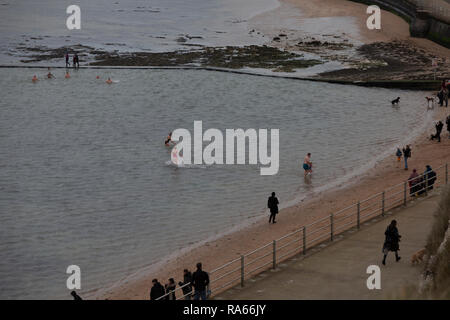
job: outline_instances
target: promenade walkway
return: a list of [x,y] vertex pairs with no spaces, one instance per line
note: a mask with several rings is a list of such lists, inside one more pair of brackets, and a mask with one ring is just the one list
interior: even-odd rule
[[[380,217],[363,224],[360,231],[350,230],[337,237],[334,242],[328,242],[312,250],[305,256],[300,255],[278,265],[276,270],[269,270],[251,279],[246,280],[244,288],[237,286],[218,295],[214,299],[247,299],[251,300],[270,299],[382,299],[389,298],[398,293],[398,288],[412,284],[417,284],[423,265],[411,266],[410,259],[413,253],[424,247],[433,221],[433,214],[438,205],[439,199],[439,190],[435,190],[428,198],[420,198],[403,207],[387,212],[384,218]],[[392,219],[397,219],[399,232],[402,236],[399,253],[402,259],[397,263],[392,252],[388,255],[386,267],[381,264],[382,256],[381,251],[384,239],[384,231]],[[381,269],[381,290],[369,290],[366,285],[367,277],[366,270],[369,265],[378,265]]]

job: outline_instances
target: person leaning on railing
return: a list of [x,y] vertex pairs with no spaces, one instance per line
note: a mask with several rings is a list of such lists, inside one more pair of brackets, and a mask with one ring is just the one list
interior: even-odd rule
[[157,279],[153,279],[152,282],[153,286],[150,291],[150,300],[156,300],[161,297],[165,295],[165,290],[163,286],[159,283]]
[[175,282],[173,278],[170,278],[169,281],[169,283],[165,285],[166,296],[165,297],[166,300],[176,300],[176,297],[175,292],[176,286]]
[[188,269],[184,269],[183,283],[180,280],[179,285],[182,289],[183,295],[185,300],[191,300],[192,293],[191,295],[192,289],[191,283],[192,281],[192,274]]
[[424,193],[433,189],[433,186],[437,178],[436,179],[436,174],[432,169],[430,165],[428,165],[427,164],[426,169],[423,175],[424,177],[423,182],[421,186],[420,190],[418,193],[419,195]]
[[197,263],[197,270],[193,273],[192,278],[192,285],[194,288],[194,300],[198,300],[200,299],[205,300],[208,298],[206,297],[207,291],[207,287],[209,284],[209,276],[206,272],[202,270],[202,265],[201,263]]

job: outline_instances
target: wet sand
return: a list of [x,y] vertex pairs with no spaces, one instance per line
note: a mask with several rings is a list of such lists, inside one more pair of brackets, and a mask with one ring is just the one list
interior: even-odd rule
[[[197,262],[201,261],[206,271],[214,269],[238,257],[288,233],[299,229],[304,225],[308,224],[361,200],[365,199],[392,186],[407,180],[413,168],[417,168],[419,172],[423,172],[427,163],[435,168],[450,161],[450,140],[447,131],[443,131],[441,143],[429,140],[429,136],[434,131],[434,127],[431,123],[428,130],[423,134],[412,144],[412,157],[409,162],[410,170],[406,171],[402,168],[402,163],[398,164],[394,155],[383,160],[356,181],[349,181],[347,186],[341,185],[334,189],[317,195],[313,199],[308,199],[297,205],[281,210],[277,218],[277,224],[268,224],[265,218],[241,230],[207,243],[184,253],[171,261],[155,272],[141,278],[130,279],[96,297],[100,299],[147,299],[152,278],[158,278],[164,284],[169,277],[174,277],[177,282],[182,279],[182,269],[187,268],[192,270]],[[437,108],[433,118],[444,120],[446,116],[450,114],[450,108]]]
[[[152,278],[158,278],[164,285],[169,277],[174,277],[176,282],[181,281],[184,267],[194,271],[196,262],[202,261],[205,271],[212,270],[238,257],[288,233],[299,229],[303,226],[377,193],[408,179],[412,169],[417,168],[419,172],[423,172],[427,164],[436,167],[450,161],[450,140],[444,127],[441,143],[429,140],[429,136],[434,130],[434,126],[430,124],[426,132],[412,143],[412,157],[409,162],[410,170],[406,171],[397,162],[394,155],[381,161],[373,168],[358,178],[331,190],[321,193],[294,206],[281,210],[277,218],[277,224],[267,224],[268,217],[258,221],[245,228],[188,250],[160,266],[155,266],[138,277],[129,277],[113,287],[104,291],[96,293],[92,298],[105,299],[148,299]],[[450,51],[424,39],[411,39],[407,33],[407,24],[401,18],[389,13],[383,13],[384,29],[379,32],[373,33],[364,30],[366,17],[365,10],[361,10],[364,5],[340,0],[283,0],[292,4],[301,6],[303,13],[310,17],[337,15],[348,16],[350,11],[364,27],[359,29],[359,35],[353,40],[368,43],[396,40],[409,41],[437,55],[445,55]],[[445,120],[446,116],[450,114],[450,108],[440,108],[435,106],[434,119]],[[283,31],[274,26],[274,35]],[[395,31],[389,30],[385,25],[391,26]],[[424,109],[426,104],[424,97]]]
[[261,14],[250,21],[250,26],[270,40],[270,45],[278,48],[296,52],[309,52],[315,54],[328,61],[336,61],[341,63],[341,68],[320,74],[314,77],[328,79],[360,81],[375,80],[432,80],[435,76],[431,61],[435,58],[439,66],[436,75],[437,79],[450,77],[450,50],[427,39],[409,37],[409,24],[404,20],[395,14],[381,10],[381,30],[369,30],[366,25],[366,21],[369,15],[366,13],[367,5],[344,0],[280,0],[280,6],[275,10]]

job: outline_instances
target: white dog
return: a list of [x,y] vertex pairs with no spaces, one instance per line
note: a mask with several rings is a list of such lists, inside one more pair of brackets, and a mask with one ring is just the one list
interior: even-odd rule
[[435,99],[434,97],[427,97],[429,96],[425,97],[427,101],[427,108],[428,110],[433,109],[434,109],[434,105]]

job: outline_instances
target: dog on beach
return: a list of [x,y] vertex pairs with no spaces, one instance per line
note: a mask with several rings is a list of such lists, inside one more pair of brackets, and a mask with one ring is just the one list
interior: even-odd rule
[[397,97],[397,98],[391,101],[392,105],[395,105],[399,103],[400,101],[400,97]]
[[411,263],[413,264],[417,264],[423,261],[423,258],[426,252],[426,250],[427,249],[423,248],[412,255],[411,259]]
[[[425,97],[427,101],[427,109],[429,110],[434,108],[434,104],[435,100],[434,97],[427,97],[429,96]],[[431,101],[431,106],[430,104]]]

